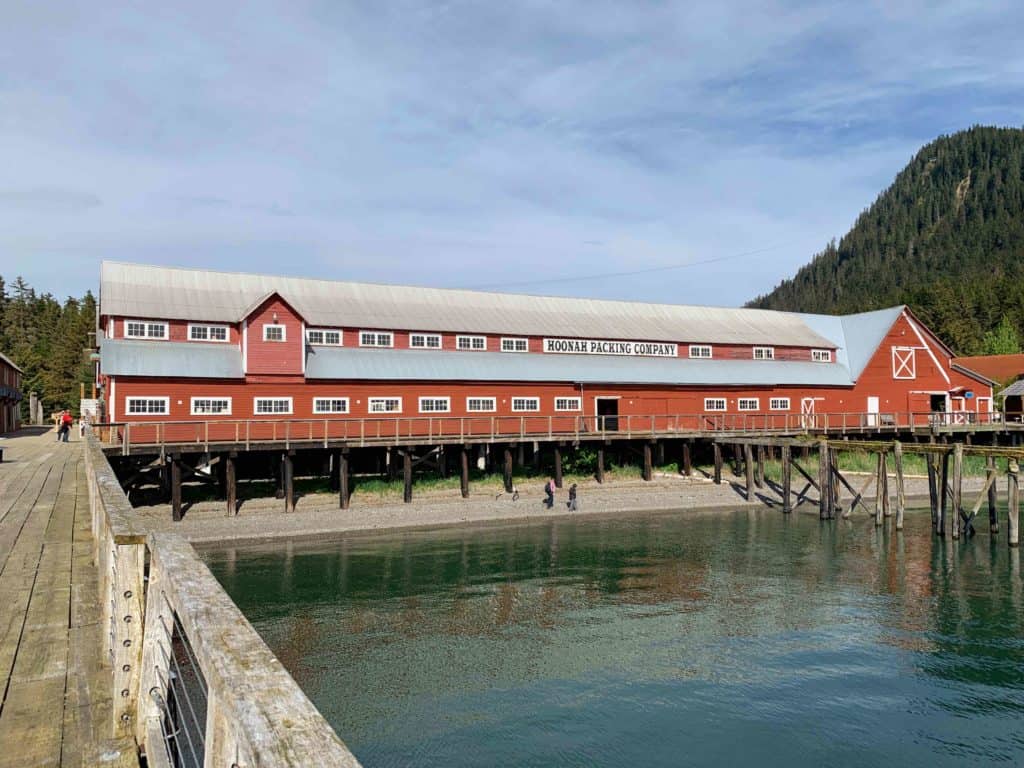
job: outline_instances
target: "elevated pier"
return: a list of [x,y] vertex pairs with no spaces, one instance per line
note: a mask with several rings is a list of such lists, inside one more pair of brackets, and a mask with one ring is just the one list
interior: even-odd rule
[[0,767],[33,768],[37,766],[139,766],[133,739],[113,736],[111,724],[112,694],[108,681],[112,670],[102,652],[98,573],[92,557],[89,504],[81,443],[58,444],[52,431],[26,430],[2,441],[4,460],[0,465],[0,736]]

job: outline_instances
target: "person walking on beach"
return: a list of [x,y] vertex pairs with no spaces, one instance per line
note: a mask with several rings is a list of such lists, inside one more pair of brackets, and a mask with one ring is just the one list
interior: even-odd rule
[[544,487],[546,497],[544,502],[549,510],[554,507],[554,498],[555,484],[553,479],[549,478]]
[[568,495],[567,507],[569,511],[574,512],[578,510],[577,491],[577,484],[573,483],[570,487]]

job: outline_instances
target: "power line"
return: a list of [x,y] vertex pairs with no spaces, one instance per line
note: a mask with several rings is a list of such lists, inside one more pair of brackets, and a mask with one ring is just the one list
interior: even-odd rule
[[709,264],[756,255],[778,249],[793,244],[790,241],[755,250],[729,255],[675,264],[643,269],[617,272],[602,273],[582,276],[578,275],[559,277],[545,277],[534,280],[496,283],[483,285],[469,286],[469,290],[488,290],[544,284],[562,281],[571,281],[575,282],[611,278],[625,277],[662,272]]

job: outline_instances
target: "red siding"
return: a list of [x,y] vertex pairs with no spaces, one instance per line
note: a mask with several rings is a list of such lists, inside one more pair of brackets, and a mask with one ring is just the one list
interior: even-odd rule
[[[283,300],[276,296],[269,299],[252,313],[247,320],[248,327],[246,337],[245,362],[245,370],[247,374],[281,374],[302,375],[304,368],[305,342],[303,338],[303,321]],[[263,341],[265,324],[276,324],[285,326],[285,342]]]
[[[157,322],[164,322],[168,324],[168,341],[182,342],[189,341],[188,328],[190,324],[227,326],[229,330],[229,343],[238,345],[240,337],[240,332],[237,324],[231,324],[216,322],[190,321],[180,320],[160,320],[159,318],[117,317],[114,321],[114,335],[110,338],[125,339],[124,326],[125,320],[137,320]],[[110,328],[107,320],[101,326],[105,332]],[[226,343],[224,342],[191,342],[195,343]]]

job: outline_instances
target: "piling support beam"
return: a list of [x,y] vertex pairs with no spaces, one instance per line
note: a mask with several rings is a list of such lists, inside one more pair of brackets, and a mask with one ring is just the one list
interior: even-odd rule
[[746,498],[747,501],[753,501],[755,497],[754,489],[755,481],[755,469],[753,459],[753,446],[748,443],[743,445],[743,459],[745,476]]
[[953,539],[959,539],[963,528],[962,505],[963,448],[963,444],[958,442],[954,445],[953,460],[952,497],[952,517],[951,522]]
[[295,512],[294,477],[293,452],[287,451],[282,454],[282,478],[286,513]]
[[599,483],[604,483],[604,450],[603,446],[597,449],[595,480]]
[[554,447],[554,479],[556,488],[561,489],[563,485],[562,456],[561,451],[561,446],[557,443]]
[[782,510],[784,514],[788,514],[792,512],[792,501],[791,494],[792,484],[791,450],[790,445],[786,444],[781,447],[782,492],[782,501],[783,505]]
[[882,472],[880,478],[882,486],[883,517],[892,517],[891,499],[889,485],[888,468],[887,464],[888,460],[888,451],[883,451],[881,455],[882,462],[881,467]]
[[348,509],[350,505],[350,481],[349,458],[347,449],[341,451],[337,456],[338,470],[339,504],[339,509]]
[[403,499],[404,503],[411,503],[412,499],[412,456],[410,450],[405,450],[401,452],[403,459],[403,481],[404,485],[403,492]]
[[688,439],[682,443],[682,472],[685,476],[690,477],[692,476],[692,441]]
[[876,527],[883,524],[884,509],[883,498],[884,488],[885,456],[884,451],[877,454],[876,473],[875,523]]
[[830,458],[827,440],[820,440],[818,444],[819,454],[819,470],[818,479],[819,501],[819,519],[824,520],[829,518],[831,500],[830,477],[831,473],[829,463]]
[[933,532],[937,532],[938,516],[938,503],[937,488],[938,484],[937,461],[938,456],[928,453],[925,456],[925,460],[928,478],[928,486],[932,528]]
[[652,444],[646,441],[643,445],[643,456],[642,479],[648,482],[652,480]]
[[998,534],[999,530],[999,526],[997,512],[997,499],[998,489],[993,477],[996,473],[996,461],[994,456],[986,456],[986,468],[987,482],[989,482],[989,488],[987,494],[988,510],[990,529],[990,534]]
[[510,446],[506,446],[504,450],[503,473],[504,488],[506,493],[512,493],[513,489],[512,475],[513,473],[513,460],[512,451]]
[[902,530],[904,526],[904,516],[906,503],[904,477],[903,472],[903,460],[902,445],[900,441],[895,441],[893,447],[894,466],[896,487],[896,530]]
[[237,515],[237,491],[236,452],[230,452],[223,457],[224,465],[226,507],[228,516]]
[[723,462],[721,445],[717,442],[713,442],[714,464],[714,468],[713,483],[720,485],[722,480],[722,468]]
[[938,498],[938,509],[936,529],[936,534],[941,537],[945,537],[947,532],[948,504],[949,455],[950,453],[946,452],[940,456],[938,478],[939,480],[937,492]]
[[760,489],[764,487],[765,453],[765,447],[759,444],[756,449],[756,469],[754,477],[754,482],[757,488]]
[[173,454],[171,458],[170,467],[170,484],[172,515],[173,521],[180,521],[182,518],[182,500],[181,477],[181,458],[180,454]]
[[1019,466],[1016,459],[1010,458],[1008,462],[1008,492],[1007,530],[1008,546],[1013,547],[1019,546]]
[[469,494],[469,465],[468,448],[464,444],[460,449],[460,485],[462,498],[468,498]]

